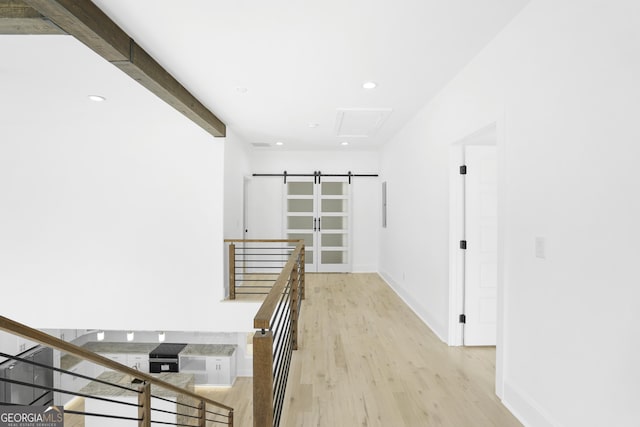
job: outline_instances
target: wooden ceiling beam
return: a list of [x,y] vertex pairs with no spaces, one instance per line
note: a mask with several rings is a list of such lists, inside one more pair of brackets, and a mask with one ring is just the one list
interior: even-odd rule
[[51,21],[62,30],[76,38],[127,74],[215,137],[224,137],[226,133],[226,125],[219,119],[143,49],[125,32],[90,0],[24,0],[16,3],[22,3],[35,11],[42,17]]
[[0,0],[0,35],[18,34],[23,35],[56,34],[65,34],[63,30],[47,19],[41,14],[21,1],[13,0]]

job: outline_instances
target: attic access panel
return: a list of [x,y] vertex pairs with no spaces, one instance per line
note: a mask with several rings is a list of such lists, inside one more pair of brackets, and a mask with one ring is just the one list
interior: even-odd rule
[[340,137],[363,138],[374,136],[376,132],[380,129],[385,122],[393,110],[389,108],[369,108],[365,109],[355,108],[340,108],[337,113],[336,122],[336,136]]

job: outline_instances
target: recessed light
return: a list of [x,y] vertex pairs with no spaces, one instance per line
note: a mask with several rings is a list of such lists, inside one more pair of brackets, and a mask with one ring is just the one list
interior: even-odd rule
[[308,127],[311,128],[317,128],[319,125],[319,123],[311,122],[309,124],[308,122]]
[[102,96],[98,95],[89,95],[88,98],[93,101],[96,102],[102,102],[106,100],[106,98]]
[[166,338],[165,332],[159,332],[158,335],[158,341],[160,342],[164,342]]
[[341,145],[344,146],[348,146],[349,144],[349,142],[348,141],[345,141],[341,142]]
[[99,341],[103,341],[105,337],[105,332],[101,330],[97,332],[97,340]]
[[134,340],[134,333],[133,331],[129,331],[128,333],[127,331],[126,337],[127,341],[131,342],[132,341]]
[[363,83],[362,87],[365,89],[373,89],[377,87],[377,85],[375,82],[371,81],[366,81],[368,82]]
[[275,145],[280,146],[284,145],[284,143],[280,141],[277,141],[275,144]]
[[239,93],[244,94],[248,92],[248,88],[246,87],[236,87],[236,91]]

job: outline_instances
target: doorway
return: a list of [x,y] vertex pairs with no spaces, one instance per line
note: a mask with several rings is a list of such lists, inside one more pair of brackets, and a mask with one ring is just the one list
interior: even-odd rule
[[449,344],[454,345],[477,346],[495,346],[497,342],[498,298],[498,188],[497,133],[495,124],[483,129],[451,146],[450,227],[450,325]]

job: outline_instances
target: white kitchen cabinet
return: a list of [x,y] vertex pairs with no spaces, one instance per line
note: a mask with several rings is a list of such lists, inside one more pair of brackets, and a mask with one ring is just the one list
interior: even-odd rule
[[180,360],[180,373],[190,374],[194,375],[194,383],[197,385],[208,384],[207,359],[205,356],[197,355],[190,355],[186,356],[179,356]]
[[208,380],[208,384],[213,385],[232,385],[231,370],[231,357],[207,357],[206,363]]
[[38,345],[38,343],[31,341],[19,336],[16,336],[17,342],[16,354],[19,354],[24,352]]
[[[0,332],[0,351],[12,355],[17,355],[26,351],[38,345],[37,343],[28,340],[19,336],[4,332]],[[5,360],[3,357],[0,361],[1,362]]]
[[194,375],[194,379],[195,385],[232,385],[235,375],[232,375],[232,358],[227,356],[214,356],[192,355],[180,356],[180,372]]
[[[131,368],[137,369],[142,372],[149,373],[149,357],[147,353],[101,353],[101,355],[121,364]],[[107,369],[105,368],[103,371]]]
[[149,354],[127,354],[127,363],[126,365],[142,372],[149,373]]

